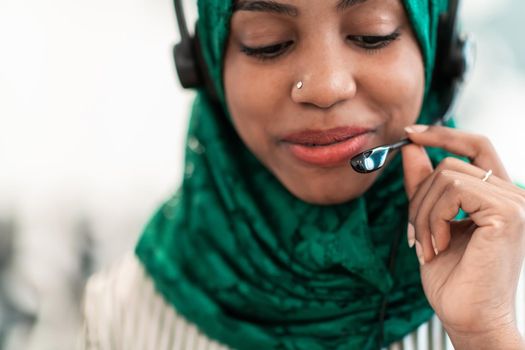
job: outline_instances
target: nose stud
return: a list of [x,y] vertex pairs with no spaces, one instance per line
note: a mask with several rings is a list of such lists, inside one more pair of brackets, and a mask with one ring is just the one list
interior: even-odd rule
[[303,86],[303,82],[302,81],[298,81],[296,85],[297,89],[301,89]]

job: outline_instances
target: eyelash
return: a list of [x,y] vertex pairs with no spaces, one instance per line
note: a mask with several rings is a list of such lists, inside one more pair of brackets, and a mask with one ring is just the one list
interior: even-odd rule
[[263,60],[272,59],[277,57],[281,55],[284,51],[286,49],[293,44],[293,40],[277,44],[263,47],[256,47],[254,48],[245,46],[241,44],[241,52],[245,53],[248,56],[252,56],[259,59]]
[[[395,40],[399,38],[400,34],[397,30],[391,34],[384,36],[347,36],[349,40],[353,41],[360,47],[371,53],[386,47]],[[241,44],[240,50],[248,56],[254,57],[263,61],[265,60],[274,59],[285,53],[285,50],[295,42],[292,41],[285,42],[263,47],[248,47]]]

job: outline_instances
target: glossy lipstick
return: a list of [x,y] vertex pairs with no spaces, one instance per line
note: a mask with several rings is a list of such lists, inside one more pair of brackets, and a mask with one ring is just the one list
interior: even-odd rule
[[307,130],[285,136],[283,140],[292,155],[301,161],[315,166],[326,167],[332,167],[345,164],[351,158],[356,154],[364,150],[366,145],[368,145],[372,129],[359,127],[340,127],[326,130]]

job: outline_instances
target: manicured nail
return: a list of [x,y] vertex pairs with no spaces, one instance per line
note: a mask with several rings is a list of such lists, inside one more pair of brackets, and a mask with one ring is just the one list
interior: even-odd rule
[[413,225],[409,222],[408,224],[407,231],[407,238],[409,247],[411,248],[414,246],[415,242],[415,229]]
[[424,260],[423,250],[421,244],[417,241],[415,242],[416,252],[420,264],[422,267],[425,263],[425,258]]
[[426,131],[429,127],[430,126],[426,125],[417,124],[415,125],[409,126],[404,129],[407,133],[421,133]]
[[433,248],[436,255],[440,254],[439,253],[438,249],[437,248],[436,239],[435,241],[434,235],[431,235],[431,239]]

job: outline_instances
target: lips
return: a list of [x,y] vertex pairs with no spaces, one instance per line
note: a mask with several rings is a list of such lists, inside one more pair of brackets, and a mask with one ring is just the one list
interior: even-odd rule
[[348,139],[370,131],[371,129],[360,127],[340,127],[322,131],[320,130],[307,130],[300,132],[290,134],[283,138],[283,141],[295,144],[298,144],[308,146],[319,146],[328,145],[347,140]]
[[345,163],[356,154],[365,150],[365,146],[369,143],[373,129],[361,127],[340,127],[327,130],[307,130],[300,132],[290,134],[283,138],[283,141],[293,156],[299,160],[314,166],[327,167],[339,166]]

